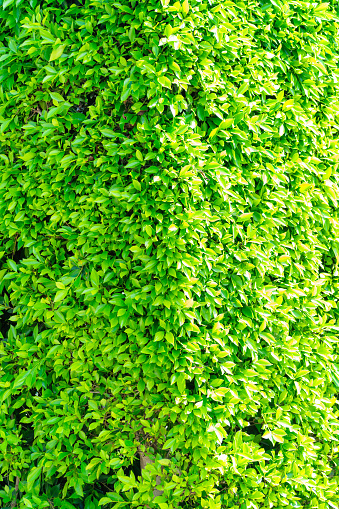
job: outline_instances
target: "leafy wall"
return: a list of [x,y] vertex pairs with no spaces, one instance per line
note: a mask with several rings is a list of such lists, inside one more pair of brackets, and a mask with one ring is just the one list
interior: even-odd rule
[[0,396],[0,507],[94,509],[100,505],[116,508],[263,508],[338,507],[338,276],[338,133],[338,3],[268,0],[190,2],[85,0],[76,2],[51,0],[2,0],[0,40],[0,283],[1,287]]

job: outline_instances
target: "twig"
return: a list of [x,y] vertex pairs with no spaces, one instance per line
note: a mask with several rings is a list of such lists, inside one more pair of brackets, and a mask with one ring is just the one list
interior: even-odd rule
[[20,478],[17,476],[16,475],[16,479],[14,491],[14,497],[11,503],[10,507],[12,508],[16,506],[17,494],[18,494]]

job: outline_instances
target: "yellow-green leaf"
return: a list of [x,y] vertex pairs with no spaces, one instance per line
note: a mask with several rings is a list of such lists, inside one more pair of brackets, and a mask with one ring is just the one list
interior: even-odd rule
[[57,292],[54,299],[54,302],[58,302],[64,299],[66,296],[68,292],[68,289],[62,289]]
[[247,212],[249,213],[244,213],[239,216],[238,219],[239,221],[243,222],[248,220],[252,217],[253,213],[251,212]]
[[161,341],[163,339],[164,335],[164,331],[158,331],[155,335],[155,336],[154,340],[157,341]]
[[174,337],[172,333],[171,332],[167,332],[165,338],[166,336],[166,340],[171,344],[174,345]]
[[281,255],[278,260],[279,260],[280,264],[281,263],[289,262],[291,258],[289,255]]
[[158,78],[159,83],[164,87],[166,87],[170,89],[171,87],[171,82],[166,76],[162,76]]
[[133,180],[133,185],[136,190],[141,191],[141,185],[139,181],[135,180]]
[[182,5],[182,10],[185,15],[187,15],[189,11],[189,5],[188,0],[184,0],[183,4]]
[[67,45],[62,45],[53,49],[53,50],[50,56],[49,61],[53,61],[61,57],[66,46]]

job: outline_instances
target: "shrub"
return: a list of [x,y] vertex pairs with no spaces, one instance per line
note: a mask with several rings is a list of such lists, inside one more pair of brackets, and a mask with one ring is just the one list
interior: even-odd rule
[[40,0],[2,0],[1,19],[0,200],[1,264],[0,491],[1,507],[36,508],[161,508],[338,508],[338,313],[337,309],[339,246],[338,201],[338,123],[339,119],[338,12],[335,0],[325,4],[277,0],[170,1]]

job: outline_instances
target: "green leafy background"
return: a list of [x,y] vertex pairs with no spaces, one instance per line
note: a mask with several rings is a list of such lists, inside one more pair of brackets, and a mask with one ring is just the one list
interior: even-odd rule
[[[198,1],[112,0],[0,0],[0,284],[1,288],[0,391],[0,506],[4,508],[157,508],[161,509],[192,508],[338,508],[338,293],[339,225],[338,221],[339,21],[338,2],[310,3],[299,0]],[[153,459],[141,472],[139,455],[143,452]],[[154,498],[153,491],[159,478],[161,494]]]

